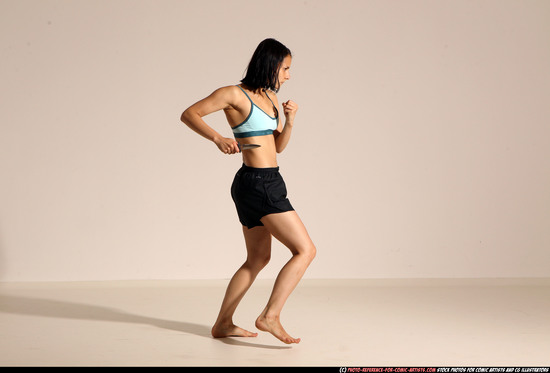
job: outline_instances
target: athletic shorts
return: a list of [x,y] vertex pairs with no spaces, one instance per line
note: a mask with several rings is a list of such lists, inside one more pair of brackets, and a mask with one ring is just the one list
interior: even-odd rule
[[282,177],[279,171],[279,167],[271,168],[257,168],[249,167],[243,164],[242,168],[237,172],[231,187],[231,194],[236,207],[238,216],[241,224],[249,228],[263,225],[260,219],[268,214],[285,212],[294,210],[287,196],[286,186]]

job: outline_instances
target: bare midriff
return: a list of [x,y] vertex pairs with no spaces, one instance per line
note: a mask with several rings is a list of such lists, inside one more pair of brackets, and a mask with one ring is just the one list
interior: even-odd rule
[[273,135],[267,135],[263,136],[259,136],[235,139],[242,145],[245,144],[257,144],[262,146],[257,148],[244,150],[242,152],[243,163],[247,166],[257,168],[269,168],[278,166],[277,161],[275,139]]

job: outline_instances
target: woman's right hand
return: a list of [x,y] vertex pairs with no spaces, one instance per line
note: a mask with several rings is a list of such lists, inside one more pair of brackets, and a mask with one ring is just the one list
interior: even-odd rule
[[240,152],[239,147],[237,141],[231,138],[223,138],[222,136],[222,138],[214,140],[214,142],[217,146],[220,151],[225,154],[233,154],[238,153]]

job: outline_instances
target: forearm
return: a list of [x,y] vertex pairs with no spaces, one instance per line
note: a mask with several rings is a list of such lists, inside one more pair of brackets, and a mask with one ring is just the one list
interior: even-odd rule
[[205,122],[201,117],[201,116],[194,112],[189,110],[183,112],[181,117],[181,121],[187,125],[191,129],[203,137],[213,142],[215,142],[222,138],[222,136]]
[[293,126],[293,122],[286,121],[282,131],[277,137],[275,141],[276,141],[276,150],[279,154],[280,153],[285,149],[289,142],[291,135]]

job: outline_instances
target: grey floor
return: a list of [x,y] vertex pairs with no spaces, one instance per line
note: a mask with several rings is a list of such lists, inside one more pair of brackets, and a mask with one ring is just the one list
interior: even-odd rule
[[[380,280],[322,280],[304,279],[289,299],[282,315],[282,323],[291,335],[302,338],[301,344],[286,346],[265,332],[254,338],[214,339],[210,337],[210,327],[217,314],[227,281],[143,281],[44,283],[0,283],[0,366],[457,366],[550,366],[550,279]],[[242,327],[254,330],[254,320],[263,308],[273,281],[258,280],[244,299],[234,320]]]

